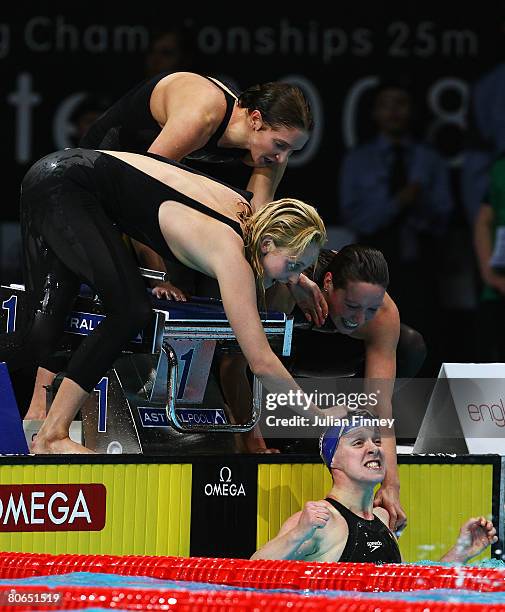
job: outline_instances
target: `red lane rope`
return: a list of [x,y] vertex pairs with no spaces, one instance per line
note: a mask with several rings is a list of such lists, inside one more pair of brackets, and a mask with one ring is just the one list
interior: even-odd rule
[[370,592],[406,591],[434,589],[466,589],[481,592],[505,591],[505,571],[489,568],[468,567],[422,566],[403,564],[379,565],[360,563],[311,563],[295,561],[273,561],[233,559],[165,557],[160,556],[61,555],[0,552],[0,578],[19,578],[76,572],[91,572],[138,576],[146,576],[167,580],[203,582],[261,589],[280,588],[321,590],[325,589]]
[[[60,610],[83,609],[93,607],[128,610],[147,610],[156,611],[167,610],[181,612],[233,612],[266,610],[271,611],[289,610],[293,612],[307,611],[344,612],[496,612],[505,610],[505,606],[438,602],[409,602],[398,600],[360,599],[345,597],[335,598],[278,593],[263,593],[228,591],[204,591],[141,589],[130,588],[80,587],[60,586],[53,588],[28,586],[20,587],[0,586],[0,610],[22,612],[41,610]],[[38,603],[46,595],[45,604]],[[47,603],[48,598],[55,603]]]

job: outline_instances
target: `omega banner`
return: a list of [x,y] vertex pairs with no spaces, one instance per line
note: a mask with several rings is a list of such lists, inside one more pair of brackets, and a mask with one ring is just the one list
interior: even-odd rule
[[214,557],[248,557],[256,550],[256,530],[250,527],[256,524],[257,514],[257,464],[242,456],[240,460],[232,459],[221,460],[210,458],[193,470],[192,483],[191,516],[191,541],[190,552],[191,556]]
[[[228,456],[208,455],[167,458],[162,463],[158,457],[130,456],[111,455],[93,456],[67,456],[62,464],[62,457],[0,456],[0,551],[110,555],[165,555],[181,557],[249,558],[256,549],[277,534],[284,521],[307,501],[324,499],[331,485],[329,473],[316,455],[296,456],[296,463],[290,463],[288,455],[251,455]],[[500,501],[500,458],[496,456],[448,457],[399,455],[400,479],[406,490],[423,490],[423,496],[407,496],[404,503],[407,515],[418,519],[420,526],[413,523],[400,540],[406,561],[426,560],[426,529],[434,536],[428,540],[433,561],[456,537],[460,516],[495,515],[498,526],[503,524],[503,505]],[[468,495],[460,480],[471,482],[478,495]],[[441,516],[440,489],[447,501]],[[440,531],[440,521],[452,528]]]
[[106,513],[106,490],[104,484],[33,484],[31,485],[0,485],[0,532],[69,531],[100,531],[105,527]]
[[[97,552],[109,550],[111,535],[125,532],[114,545],[116,552],[126,552],[120,546],[126,543],[128,553],[152,554],[156,551],[174,555],[247,558],[256,550],[256,534],[258,486],[257,478],[258,468],[255,457],[219,458],[215,456],[194,463],[189,473],[179,474],[180,468],[177,464],[152,466],[159,474],[148,487],[142,465],[132,464],[116,465],[106,462],[103,483],[78,483],[78,478],[70,483],[44,483],[44,470],[39,471],[40,480],[32,484],[0,484],[0,550],[19,549],[20,541],[12,539],[29,532],[102,532],[93,536],[95,543],[105,541],[104,549],[98,548]],[[162,542],[164,527],[178,534],[167,549]],[[65,550],[64,534],[60,534],[57,545]],[[121,482],[129,482],[130,486],[116,486],[115,482],[118,477]],[[146,523],[157,527],[144,533]],[[145,496],[138,497],[138,490],[144,488]],[[125,511],[126,505],[135,507],[135,511]],[[174,497],[166,492],[173,489]]]

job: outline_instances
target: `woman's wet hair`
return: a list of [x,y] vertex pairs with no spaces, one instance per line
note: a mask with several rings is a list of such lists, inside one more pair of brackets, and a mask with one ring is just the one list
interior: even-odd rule
[[325,271],[332,273],[332,282],[334,287],[345,289],[349,282],[363,282],[381,286],[386,290],[389,284],[389,273],[387,263],[381,251],[372,247],[356,244],[352,244],[344,247],[334,256]]
[[299,87],[283,82],[270,82],[252,86],[243,92],[238,99],[238,105],[243,108],[247,108],[251,113],[254,109],[260,111],[264,122],[271,128],[285,127],[299,129],[309,133],[313,128],[313,118],[309,103]]
[[284,198],[267,204],[252,215],[245,221],[244,232],[245,255],[253,270],[259,287],[263,287],[264,270],[262,263],[261,243],[265,236],[269,236],[277,248],[286,248],[296,257],[308,247],[312,245],[319,249],[323,246],[327,239],[325,226],[316,209],[310,205],[296,199]]

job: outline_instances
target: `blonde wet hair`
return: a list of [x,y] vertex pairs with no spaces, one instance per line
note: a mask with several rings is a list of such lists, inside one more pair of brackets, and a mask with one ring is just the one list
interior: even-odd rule
[[290,250],[294,256],[298,256],[308,247],[312,245],[320,249],[325,243],[327,238],[325,226],[316,209],[312,206],[296,199],[284,198],[267,204],[252,215],[245,221],[244,232],[245,255],[253,270],[259,288],[263,289],[264,270],[262,263],[261,242],[267,236],[271,237],[276,248],[285,248]]

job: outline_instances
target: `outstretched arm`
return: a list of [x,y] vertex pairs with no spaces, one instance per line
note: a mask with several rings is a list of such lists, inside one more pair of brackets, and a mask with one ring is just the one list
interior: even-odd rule
[[287,371],[272,350],[265,335],[258,313],[256,288],[252,269],[241,254],[235,257],[221,253],[217,255],[213,252],[211,264],[215,262],[215,272],[219,285],[224,308],[229,321],[244,355],[252,371],[270,391],[288,389],[294,386],[298,388]]
[[[380,419],[392,419],[392,396],[396,374],[396,350],[399,336],[400,322],[398,311],[390,297],[386,295],[384,306],[368,325],[366,332],[365,383],[367,392],[377,398],[377,405],[371,408]],[[389,515],[389,528],[394,532],[401,531],[406,525],[406,515],[401,505],[399,496],[400,486],[397,463],[395,426],[381,428],[382,441],[386,462],[386,475],[374,499],[374,507],[384,507]]]
[[248,190],[253,192],[254,196],[251,203],[254,211],[255,212],[261,208],[266,204],[274,200],[275,194],[279,184],[284,174],[287,164],[287,160],[281,164],[276,164],[266,167],[255,167],[249,180],[247,187]]
[[[226,253],[222,251],[223,243],[219,249],[212,251],[206,265],[211,265],[219,283],[224,308],[242,351],[252,371],[271,394],[281,394],[294,399],[294,404],[289,407],[305,418],[330,414],[328,410],[322,411],[310,402],[271,348],[265,335],[258,313],[255,283],[252,270],[240,251],[235,256],[230,252],[228,244],[224,245],[228,250]],[[333,407],[330,412],[335,418],[344,417],[347,411],[342,407]]]
[[494,543],[498,540],[493,523],[482,516],[471,518],[462,525],[456,544],[439,560],[446,562],[451,562],[464,563],[483,552],[488,546]]

